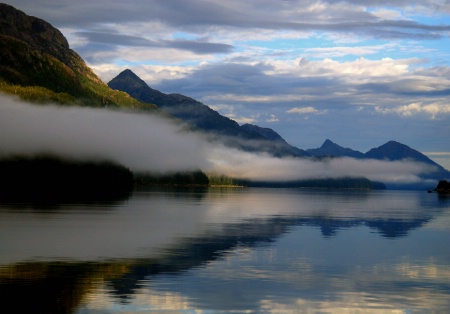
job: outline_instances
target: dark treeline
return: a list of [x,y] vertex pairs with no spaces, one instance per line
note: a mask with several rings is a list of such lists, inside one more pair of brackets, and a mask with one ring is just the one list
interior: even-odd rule
[[213,175],[208,176],[200,170],[159,174],[155,173],[133,173],[124,166],[106,161],[78,161],[56,157],[51,155],[38,155],[36,156],[12,156],[0,159],[0,198],[4,199],[12,196],[23,200],[28,197],[46,200],[63,200],[73,197],[81,199],[92,198],[100,199],[104,198],[115,199],[126,197],[130,194],[134,186],[236,186],[259,187],[288,188],[317,188],[340,189],[385,189],[384,184],[371,181],[366,178],[335,178],[289,181],[282,182],[256,181],[229,178],[225,176]]
[[94,196],[101,196],[114,193],[123,192],[131,192],[133,185],[133,175],[131,171],[120,165],[104,161],[77,161],[69,159],[65,159],[49,155],[39,155],[37,156],[15,156],[0,159],[0,197],[16,196],[21,197],[33,196],[52,199],[64,198],[68,195],[81,197]]
[[180,186],[209,186],[209,180],[206,174],[200,170],[195,171],[178,172],[161,174],[151,173],[136,173],[134,176],[134,180],[135,184],[140,185],[148,186],[149,185],[157,185]]
[[314,179],[304,180],[284,181],[280,182],[266,181],[261,181],[239,180],[235,181],[240,185],[252,187],[264,187],[287,188],[315,188],[338,189],[386,189],[385,185],[380,182],[375,182],[370,180],[366,178],[358,178],[346,177],[344,178],[336,178]]

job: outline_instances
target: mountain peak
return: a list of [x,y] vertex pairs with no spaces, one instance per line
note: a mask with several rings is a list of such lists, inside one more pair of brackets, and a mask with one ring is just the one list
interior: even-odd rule
[[412,149],[408,146],[404,144],[391,140],[386,143],[376,148],[374,148],[367,152],[366,155],[367,157],[377,159],[383,159],[398,160],[412,157],[413,154],[416,158],[420,153]]
[[118,74],[117,77],[129,77],[134,79],[141,80],[133,71],[129,69],[127,69],[123,70],[120,74],[119,72],[119,76]]
[[336,144],[335,143],[328,139],[326,139],[322,145],[321,147],[322,149],[331,147],[336,146],[340,146]]
[[384,160],[382,159],[391,160],[398,160],[409,159],[427,163],[437,165],[437,164],[421,153],[419,151],[415,150],[404,144],[392,140],[376,148],[372,149],[365,154],[367,158],[377,159]]
[[357,151],[347,148],[345,148],[335,143],[328,139],[327,138],[320,148],[306,150],[307,152],[313,156],[320,157],[326,156],[345,157],[362,158],[365,156],[361,152]]
[[389,141],[383,145],[379,147],[393,147],[397,148],[401,147],[407,149],[411,149],[410,147],[406,145],[396,141],[392,140]]
[[[118,88],[119,84],[121,86],[125,84],[130,88],[136,89],[141,88],[149,88],[147,84],[138,76],[131,70],[130,69],[126,69],[120,73],[107,84],[112,88],[118,89],[121,90]],[[118,85],[117,87],[116,87],[114,86]]]

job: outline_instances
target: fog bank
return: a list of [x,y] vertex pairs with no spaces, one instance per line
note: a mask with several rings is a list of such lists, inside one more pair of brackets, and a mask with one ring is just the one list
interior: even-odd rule
[[182,130],[181,126],[156,114],[135,113],[82,107],[65,107],[49,105],[30,105],[0,95],[0,155],[21,154],[52,153],[60,156],[78,159],[108,160],[120,163],[134,171],[181,171],[201,168],[208,165],[208,161],[205,157],[204,150],[205,143],[200,137]]
[[263,154],[255,154],[227,148],[218,149],[217,146],[214,151],[209,154],[210,161],[213,165],[214,169],[221,173],[225,173],[233,177],[265,181],[264,180],[278,181],[312,179],[338,178],[347,177],[365,177],[371,180],[389,183],[414,183],[422,181],[419,175],[433,172],[437,169],[430,165],[413,161],[402,160],[400,161],[386,161],[370,159],[338,158],[329,158],[320,160],[306,158],[302,159],[294,158],[276,158]]
[[398,161],[360,160],[349,158],[338,158],[321,160],[290,158],[277,158],[264,154],[250,153],[208,142],[202,134],[187,131],[182,125],[156,114],[143,113],[76,107],[64,107],[53,105],[31,105],[6,96],[0,96],[0,156],[19,154],[24,155],[47,153],[78,159],[115,161],[134,171],[167,172],[197,170],[222,174],[237,178],[278,181],[317,178],[366,177],[370,180],[397,183],[411,183],[420,181],[419,175],[435,171],[434,167],[412,161]]

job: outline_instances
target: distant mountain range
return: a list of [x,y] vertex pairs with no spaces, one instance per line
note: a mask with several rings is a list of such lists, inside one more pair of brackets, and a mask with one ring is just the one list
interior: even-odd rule
[[[320,148],[312,149],[307,149],[306,152],[313,156],[320,158],[331,157],[329,158],[344,157],[349,157],[359,159],[368,159],[392,161],[400,161],[405,160],[419,162],[435,167],[436,171],[429,174],[424,174],[420,177],[424,180],[432,180],[437,181],[443,178],[450,178],[450,172],[420,152],[404,144],[394,141],[390,141],[376,148],[372,148],[368,152],[364,153],[348,148],[344,148],[328,139],[327,139]],[[422,184],[418,185],[412,184],[399,184],[397,185],[392,185],[389,187],[404,188],[417,188],[427,186]]]
[[213,141],[219,141],[231,147],[253,152],[263,152],[276,157],[327,158],[349,157],[358,159],[401,160],[405,159],[425,163],[436,167],[437,171],[424,179],[442,180],[450,178],[450,172],[434,162],[421,153],[403,144],[393,141],[372,149],[365,153],[342,147],[328,139],[318,148],[304,150],[290,145],[274,130],[249,124],[240,125],[235,121],[223,116],[203,103],[189,97],[178,94],[165,94],[150,87],[130,70],[125,70],[107,84],[101,81],[78,54],[69,48],[68,42],[61,32],[45,21],[29,16],[9,5],[0,4],[0,92],[16,95],[27,101],[41,103],[50,102],[59,104],[98,107],[115,107],[156,112],[163,111],[167,115],[184,122],[189,128],[202,131]]
[[[111,88],[126,92],[142,102],[154,103],[163,111],[184,121],[196,129],[225,137],[227,144],[231,146],[239,144],[239,148],[268,152],[275,156],[315,157],[319,158],[332,157],[349,157],[359,159],[370,159],[396,161],[406,159],[433,165],[438,168],[438,176],[449,176],[449,172],[420,152],[396,141],[390,141],[379,147],[373,148],[366,153],[343,147],[327,139],[320,148],[302,150],[288,144],[280,135],[270,128],[262,128],[256,125],[246,124],[240,126],[234,121],[221,115],[202,103],[186,96],[178,94],[165,94],[150,87],[131,70],[126,69],[108,83]],[[254,146],[246,147],[242,139],[247,140],[258,141],[261,145],[256,150]]]
[[305,151],[312,156],[321,157],[348,157],[360,159],[367,159],[386,160],[393,161],[404,160],[406,159],[433,165],[444,170],[445,169],[418,151],[413,149],[406,145],[395,141],[390,141],[376,148],[372,148],[368,152],[364,153],[349,148],[345,148],[327,139],[320,148],[308,149]]
[[444,173],[449,171],[444,168],[423,154],[418,151],[413,149],[406,145],[395,141],[390,141],[376,148],[372,148],[368,152],[364,153],[348,148],[344,148],[328,139],[327,138],[320,148],[312,149],[307,149],[306,152],[313,156],[320,157],[349,157],[359,159],[365,159],[386,160],[390,161],[409,160],[420,162],[434,166],[440,170],[438,171]]

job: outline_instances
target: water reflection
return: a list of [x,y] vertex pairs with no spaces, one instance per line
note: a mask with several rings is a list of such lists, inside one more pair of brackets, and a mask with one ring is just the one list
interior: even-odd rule
[[20,191],[16,193],[0,193],[0,208],[5,209],[13,209],[22,210],[29,209],[38,211],[42,210],[46,211],[51,210],[65,209],[68,205],[84,205],[88,209],[92,206],[97,206],[110,207],[122,204],[130,198],[132,194],[132,190],[114,190],[110,191],[104,191],[100,193],[93,193],[85,191],[81,193],[56,192],[38,193],[20,193]]
[[[429,309],[446,309],[450,304],[447,297],[450,290],[450,253],[447,248],[450,235],[448,227],[450,202],[425,193],[355,192],[346,193],[285,190],[246,189],[242,190],[136,191],[131,198],[110,206],[104,203],[60,205],[63,210],[42,216],[37,212],[11,210],[10,204],[1,204],[0,216],[0,302],[14,306],[19,312],[66,313],[89,313],[98,310],[117,313],[172,309],[199,309],[221,311],[287,312],[301,309],[334,312],[360,308],[371,312],[376,311],[415,309],[419,312]],[[427,227],[432,221],[440,221],[439,226],[448,226],[440,229]]]

